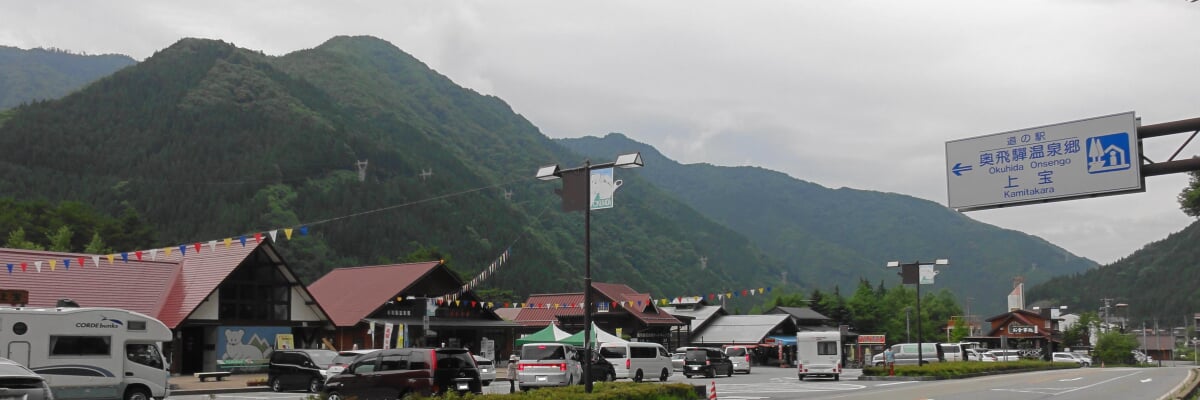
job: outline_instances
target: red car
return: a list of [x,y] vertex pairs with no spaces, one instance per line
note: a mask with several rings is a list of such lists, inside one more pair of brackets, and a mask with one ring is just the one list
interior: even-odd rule
[[350,398],[367,399],[399,399],[411,394],[417,394],[428,397],[453,392],[482,394],[482,386],[478,369],[471,352],[460,348],[403,348],[397,349],[381,350],[360,356],[341,374],[330,377],[323,389],[328,400],[341,400]]

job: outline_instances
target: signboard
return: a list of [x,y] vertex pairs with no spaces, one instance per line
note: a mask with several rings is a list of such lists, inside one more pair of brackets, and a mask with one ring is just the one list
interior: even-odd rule
[[919,265],[919,284],[928,285],[934,283],[934,279],[938,272],[939,271],[934,270],[934,265],[925,264],[927,265]]
[[1119,114],[946,142],[946,160],[949,206],[960,211],[966,211],[1042,202],[1144,191],[1144,181],[1140,174],[1140,154],[1134,112]]
[[217,368],[223,370],[233,370],[239,368],[265,367],[268,363],[268,358],[272,349],[277,348],[275,343],[270,342],[282,335],[291,335],[291,327],[234,326],[223,326],[217,328],[216,361]]
[[0,289],[0,304],[23,305],[28,303],[29,296],[27,290],[13,289]]
[[623,181],[614,179],[614,168],[591,169],[591,176],[589,201],[591,210],[612,208],[614,203],[614,195],[616,190],[622,185]]
[[859,335],[857,343],[860,344],[886,344],[886,335]]
[[1037,326],[1035,325],[1010,325],[1008,329],[1010,334],[1034,334],[1038,333]]

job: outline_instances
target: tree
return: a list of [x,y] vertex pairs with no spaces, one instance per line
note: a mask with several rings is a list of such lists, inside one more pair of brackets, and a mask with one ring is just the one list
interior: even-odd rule
[[1138,342],[1133,336],[1114,331],[1109,331],[1099,335],[1095,349],[1095,353],[1101,361],[1111,363],[1121,363],[1130,364],[1134,363],[1132,351],[1138,347]]
[[1186,215],[1194,217],[1200,217],[1200,171],[1192,171],[1188,173],[1190,177],[1188,186],[1179,194],[1178,199],[1182,210]]
[[970,334],[968,326],[969,323],[966,318],[956,318],[953,328],[951,332],[951,338],[950,342],[960,342]]
[[4,247],[16,249],[33,250],[45,250],[42,246],[27,240],[24,228],[18,228],[10,233]]
[[86,246],[83,251],[84,253],[93,254],[100,254],[111,253],[112,249],[105,245],[105,244],[101,237],[99,232],[94,232],[91,240]]
[[860,279],[858,286],[853,294],[846,304],[851,317],[850,322],[858,333],[876,333],[881,332],[882,325],[881,320],[883,316],[882,307],[880,303],[882,297],[877,295],[875,291],[867,280]]
[[64,225],[53,233],[49,233],[46,235],[49,242],[49,251],[67,252],[72,252],[71,240],[73,236],[73,233],[69,227]]

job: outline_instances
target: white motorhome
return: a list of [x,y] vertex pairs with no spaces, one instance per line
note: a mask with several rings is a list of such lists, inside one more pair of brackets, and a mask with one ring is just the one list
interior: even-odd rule
[[173,340],[171,332],[161,321],[143,314],[114,308],[77,308],[73,307],[43,308],[0,308],[0,351],[4,356],[25,366],[47,379],[56,399],[101,399],[146,400],[153,398],[163,399],[169,394],[168,383],[169,375],[161,351],[161,343]]
[[842,371],[841,358],[841,334],[837,330],[827,332],[797,332],[796,359],[798,366],[798,379],[803,380],[808,376],[823,376],[832,377],[835,381],[840,379],[840,375]]

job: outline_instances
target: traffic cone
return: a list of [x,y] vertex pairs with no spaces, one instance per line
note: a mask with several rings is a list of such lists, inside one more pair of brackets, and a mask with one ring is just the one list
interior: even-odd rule
[[710,400],[717,400],[717,394],[716,390],[715,381],[712,381],[711,385],[711,389],[708,398]]

